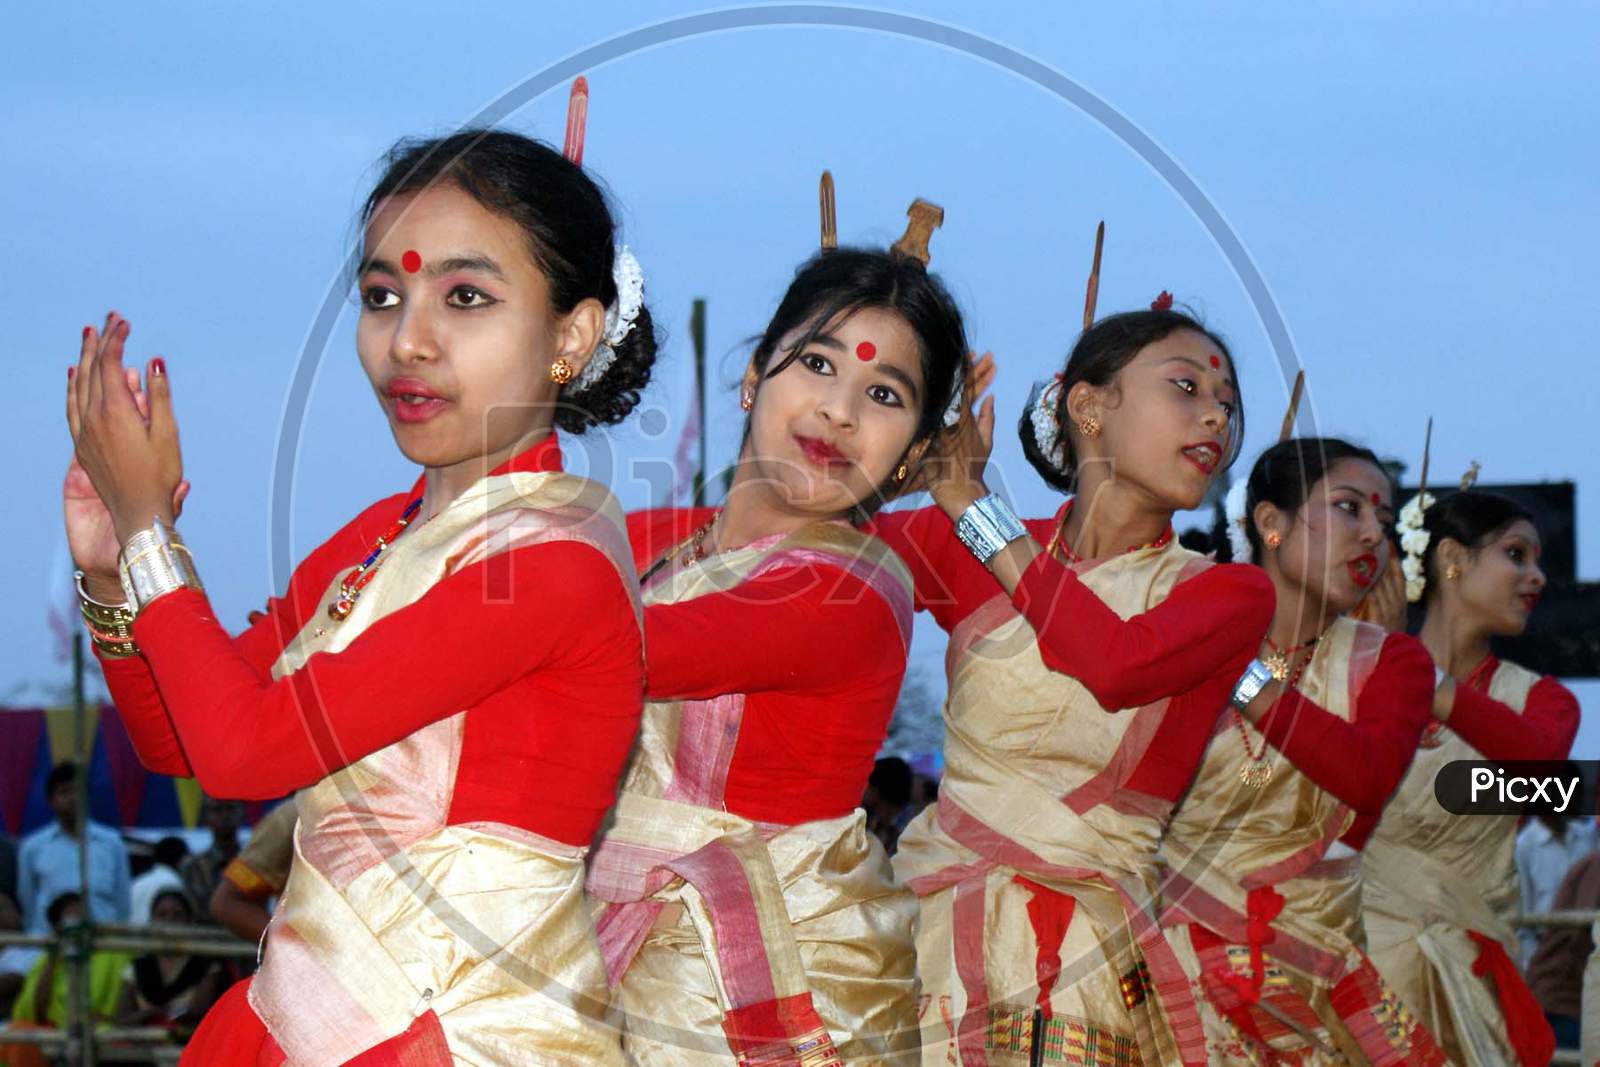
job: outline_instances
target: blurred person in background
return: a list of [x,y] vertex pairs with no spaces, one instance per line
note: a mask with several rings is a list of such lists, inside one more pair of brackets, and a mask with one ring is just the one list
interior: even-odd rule
[[130,910],[128,852],[118,831],[83,817],[78,808],[77,765],[70,761],[57,764],[46,778],[46,796],[55,821],[24,838],[19,852],[18,901],[23,913],[24,928],[31,933],[48,933],[51,927],[45,911],[61,894],[81,890],[77,835],[86,833],[88,846],[88,915],[96,921],[128,921]]
[[[244,805],[237,801],[221,800],[207,796],[203,802],[200,818],[201,824],[212,833],[212,842],[206,849],[185,858],[178,868],[189,901],[205,903],[209,901],[221,878],[224,869],[241,850],[238,836],[244,813]],[[209,912],[196,916],[197,921],[210,924]]]
[[[192,1031],[207,1010],[238,977],[237,969],[226,959],[175,952],[154,952],[134,958],[124,973],[115,1019],[122,1026],[155,1026]],[[195,907],[182,889],[169,889],[156,894],[146,918],[153,925],[168,927],[192,926],[196,919]]]

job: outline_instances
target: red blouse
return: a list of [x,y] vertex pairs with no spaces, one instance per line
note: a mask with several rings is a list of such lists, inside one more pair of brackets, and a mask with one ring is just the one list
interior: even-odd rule
[[1257,724],[1267,740],[1313,782],[1354,810],[1359,817],[1341,839],[1357,850],[1364,845],[1385,805],[1408,770],[1423,731],[1432,719],[1433,664],[1428,652],[1415,638],[1393,632],[1386,637],[1350,721],[1333,714],[1293,689],[1284,692]]
[[[907,650],[890,604],[861,579],[824,563],[775,567],[724,591],[645,608],[646,696],[653,700],[706,699],[725,694],[744,694],[743,713],[727,779],[724,802],[728,811],[755,821],[789,824],[843,816],[857,807],[884,738],[905,670]],[[642,572],[712,517],[713,509],[652,509],[627,516],[635,563]]]
[[1576,697],[1554,677],[1544,676],[1531,687],[1520,713],[1487,695],[1487,688],[1500,664],[1492,654],[1464,682],[1456,684],[1451,713],[1446,725],[1486,757],[1495,760],[1566,760],[1579,727],[1580,711]]
[[[1175,586],[1161,603],[1125,621],[1102,601],[1072,569],[1042,552],[1025,571],[1010,601],[1036,632],[1041,657],[1048,668],[1078,680],[1108,712],[1171,698],[1154,739],[1123,785],[1128,789],[1176,802],[1191,781],[1235,682],[1258,647],[1273,613],[1274,595],[1270,579],[1255,566],[1218,564]],[[928,610],[947,632],[1002,591],[992,574],[957,540],[951,521],[937,506],[879,514],[870,528],[894,548],[914,574],[918,608]],[[1052,519],[1024,520],[1024,527],[1041,545],[1049,543],[1063,511]]]
[[[342,652],[314,654],[297,672],[273,682],[269,669],[290,639],[303,628],[331,582],[357,564],[423,485],[421,478],[409,493],[386,498],[368,508],[305,559],[292,575],[284,598],[270,600],[265,614],[235,639],[225,633],[204,596],[184,589],[161,597],[141,612],[133,628],[141,656],[100,661],[115,703],[144,765],[156,773],[195,777],[210,795],[248,799],[280,797],[464,709],[463,741],[448,817],[452,824],[486,821],[507,824],[578,846],[587,846],[611,803],[638,725],[643,677],[640,635],[627,589],[610,560],[589,545],[561,540],[512,549],[515,566],[495,565],[496,597],[483,597],[486,561],[466,566],[436,584],[415,602],[374,622]],[[553,434],[493,472],[560,470],[560,447]]]

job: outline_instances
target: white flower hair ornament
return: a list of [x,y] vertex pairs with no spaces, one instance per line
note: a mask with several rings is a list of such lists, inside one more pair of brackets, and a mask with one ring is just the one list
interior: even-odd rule
[[1051,380],[1034,383],[1028,399],[1028,414],[1036,443],[1042,455],[1058,469],[1065,469],[1065,452],[1060,423],[1057,416],[1057,406],[1063,378],[1058,372]]
[[1248,535],[1249,516],[1246,512],[1248,489],[1248,479],[1240,479],[1231,486],[1225,500],[1225,514],[1228,540],[1231,548],[1233,563],[1254,563],[1253,550]]
[[591,387],[601,379],[617,357],[617,348],[634,327],[643,303],[644,276],[638,260],[625,245],[618,245],[614,259],[613,274],[617,295],[605,312],[604,335],[587,364],[569,387],[570,393],[579,393]]
[[964,396],[965,378],[963,370],[959,366],[954,376],[953,389],[951,398],[943,414],[942,423],[945,429],[952,429],[960,423],[964,410]]
[[1423,569],[1422,557],[1430,542],[1431,536],[1423,525],[1424,511],[1436,501],[1433,495],[1422,491],[1413,496],[1400,510],[1396,527],[1403,553],[1402,570],[1405,581],[1406,598],[1409,603],[1418,603],[1422,598],[1426,583],[1426,576]]

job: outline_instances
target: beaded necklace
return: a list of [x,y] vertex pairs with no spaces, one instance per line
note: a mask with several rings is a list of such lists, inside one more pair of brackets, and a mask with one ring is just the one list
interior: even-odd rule
[[[1054,556],[1059,552],[1066,563],[1073,564],[1085,562],[1085,557],[1080,556],[1065,544],[1064,537],[1066,523],[1075,502],[1069,499],[1046,550],[1047,555]],[[1128,546],[1123,555],[1145,549],[1157,549],[1165,547],[1174,538],[1170,523],[1165,531],[1156,539],[1143,545]]]
[[383,553],[407,526],[421,506],[423,498],[419,497],[407,504],[401,515],[376,541],[372,549],[361,563],[341,580],[339,594],[328,608],[328,614],[335,622],[341,622],[350,615],[361,592],[376,574]]
[[723,511],[719,506],[709,520],[702,525],[687,539],[661,557],[639,576],[639,582],[644,583],[658,571],[672,563],[688,552],[692,552],[692,561],[697,562],[704,560],[707,554],[705,540]]
[[[1285,692],[1295,689],[1314,656],[1314,648],[1327,631],[1325,630],[1306,641],[1282,649],[1268,636],[1263,639],[1273,651],[1261,661],[1269,670],[1274,680],[1283,683]],[[1238,771],[1242,783],[1256,789],[1265,787],[1272,780],[1273,766],[1266,758],[1267,742],[1263,735],[1260,752],[1253,751],[1246,727],[1246,720],[1239,709],[1232,708],[1236,726],[1240,734],[1246,757]],[[1289,666],[1291,656],[1302,651],[1310,652],[1290,673]]]

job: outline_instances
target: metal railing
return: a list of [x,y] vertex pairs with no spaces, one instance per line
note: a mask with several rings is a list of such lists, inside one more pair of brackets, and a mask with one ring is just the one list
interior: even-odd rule
[[117,1060],[168,1064],[177,1063],[182,1051],[169,1028],[154,1027],[85,1026],[83,1021],[89,1014],[87,1000],[89,958],[93,952],[113,952],[136,955],[165,953],[247,960],[255,960],[258,947],[216,927],[113,923],[80,923],[68,925],[58,935],[37,935],[0,931],[0,948],[11,946],[37,947],[60,953],[69,981],[68,1018],[63,1028],[0,1029],[0,1044],[30,1044],[65,1064],[94,1066],[101,1051],[114,1051]]

